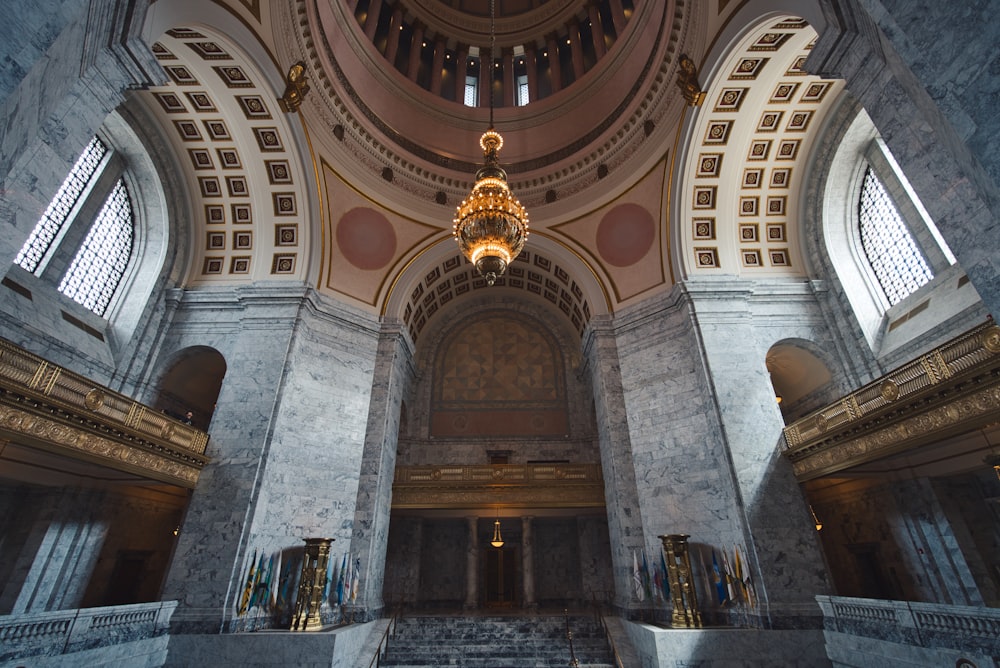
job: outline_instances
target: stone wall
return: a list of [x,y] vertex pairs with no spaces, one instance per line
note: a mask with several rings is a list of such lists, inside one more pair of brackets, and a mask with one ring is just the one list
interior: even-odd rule
[[173,355],[189,346],[209,346],[219,351],[226,360],[227,371],[212,421],[211,439],[206,453],[212,461],[203,471],[183,525],[164,595],[182,601],[173,623],[182,629],[218,631],[232,616],[243,585],[241,581],[254,552],[268,554],[300,545],[305,537],[334,537],[333,554],[349,551],[377,343],[375,323],[369,318],[335,305],[309,291],[288,287],[263,287],[187,293],[160,354],[164,370]]

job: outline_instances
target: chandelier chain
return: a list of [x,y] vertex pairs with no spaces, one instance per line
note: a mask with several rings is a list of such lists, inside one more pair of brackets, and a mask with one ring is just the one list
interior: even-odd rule
[[489,60],[490,79],[489,92],[489,104],[490,108],[489,125],[490,129],[494,127],[494,99],[495,77],[494,73],[495,67],[495,0],[490,0],[490,14],[491,18],[490,27],[490,35],[491,39],[490,43]]

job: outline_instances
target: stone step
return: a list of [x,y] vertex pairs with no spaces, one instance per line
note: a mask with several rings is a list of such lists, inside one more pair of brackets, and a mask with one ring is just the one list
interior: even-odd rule
[[[418,616],[403,618],[397,625],[386,655],[379,665],[403,668],[461,666],[465,668],[550,668],[567,666],[570,660],[569,643],[566,636],[567,618],[559,615],[508,617]],[[614,666],[603,630],[592,617],[569,617],[569,627],[573,633],[574,654],[582,667],[602,668]]]

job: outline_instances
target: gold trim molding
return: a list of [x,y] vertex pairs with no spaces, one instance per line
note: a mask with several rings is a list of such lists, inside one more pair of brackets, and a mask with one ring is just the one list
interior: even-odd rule
[[799,481],[809,480],[902,452],[978,427],[1000,416],[1000,328],[990,321],[962,335],[835,402],[795,422],[784,429],[787,456]]
[[605,506],[604,485],[599,466],[595,464],[544,464],[506,465],[456,465],[397,467],[393,489],[392,509],[488,508],[500,504],[506,507],[561,508],[600,508]]
[[209,460],[204,454],[208,439],[208,434],[43,359],[31,354],[6,340],[0,338],[0,438],[28,445],[69,457],[96,463],[121,471],[190,488],[195,487],[200,471]]

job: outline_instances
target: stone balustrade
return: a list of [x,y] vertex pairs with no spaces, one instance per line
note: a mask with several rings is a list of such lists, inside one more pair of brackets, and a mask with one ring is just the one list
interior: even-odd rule
[[0,663],[29,658],[53,657],[148,640],[168,635],[170,618],[177,606],[177,600],[128,605],[75,609],[5,616],[0,616]]
[[888,600],[824,596],[817,596],[817,601],[823,612],[828,651],[831,658],[839,657],[847,665],[859,665],[848,658],[855,654],[871,659],[873,655],[899,659],[905,654],[911,660],[918,654],[929,660],[949,659],[952,666],[959,657],[981,666],[993,663],[978,663],[982,658],[994,655],[1000,648],[1000,609]]

